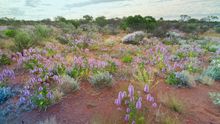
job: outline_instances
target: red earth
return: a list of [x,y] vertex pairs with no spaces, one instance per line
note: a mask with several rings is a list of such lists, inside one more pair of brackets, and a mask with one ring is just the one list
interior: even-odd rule
[[[120,90],[126,90],[130,82],[128,81],[118,81],[112,88],[96,89],[87,82],[81,83],[81,88],[77,92],[69,94],[62,99],[61,102],[48,108],[47,111],[40,111],[36,110],[22,114],[21,117],[11,121],[10,123],[19,124],[33,124],[51,117],[56,117],[57,121],[61,124],[121,124],[125,123],[123,120],[123,111],[119,111],[114,103],[115,98]],[[153,90],[153,94],[157,96],[157,101],[160,105],[160,97],[166,94],[174,95],[181,100],[184,104],[184,112],[180,114],[180,113],[173,112],[165,105],[161,103],[161,111],[169,114],[173,116],[178,117],[179,122],[183,124],[220,124],[220,108],[214,105],[208,96],[208,92],[216,91],[220,91],[220,82],[216,82],[213,86],[207,86],[198,84],[195,88],[178,88],[168,85],[161,81]],[[151,124],[157,123],[154,115],[152,115],[153,120]],[[138,89],[141,88],[134,86]]]

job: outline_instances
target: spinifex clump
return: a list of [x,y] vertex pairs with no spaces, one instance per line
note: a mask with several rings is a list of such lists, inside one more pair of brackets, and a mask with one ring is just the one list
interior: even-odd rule
[[118,98],[115,100],[115,104],[117,105],[119,110],[122,110],[123,108],[127,111],[126,112],[124,119],[127,123],[136,124],[145,124],[146,120],[145,121],[146,114],[148,111],[148,110],[147,106],[154,107],[152,108],[157,108],[157,104],[155,101],[154,97],[150,94],[149,90],[149,86],[147,85],[145,85],[144,90],[144,95],[139,91],[135,92],[134,87],[131,83],[128,88],[128,92],[124,91],[120,91],[118,94]]

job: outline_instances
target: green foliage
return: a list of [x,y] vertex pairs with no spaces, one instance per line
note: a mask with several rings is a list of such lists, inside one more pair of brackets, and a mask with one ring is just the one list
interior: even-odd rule
[[36,25],[34,31],[35,36],[34,34],[34,36],[40,40],[50,37],[52,31],[53,30],[49,28],[45,25]]
[[151,75],[149,74],[151,73],[147,73],[149,72],[145,69],[144,64],[140,64],[138,67],[136,74],[134,76],[138,81],[144,84],[148,84],[149,87],[152,87],[153,78],[152,80],[153,76]]
[[36,67],[42,67],[42,66],[37,59],[31,59],[26,62],[24,62],[24,65],[23,65],[25,69],[30,70],[32,70]]
[[186,66],[186,70],[191,73],[195,73],[203,71],[201,69],[197,67],[192,65],[193,64],[187,64]]
[[127,55],[123,57],[122,58],[122,62],[127,63],[131,63],[133,61],[133,57],[131,55]]
[[171,85],[176,85],[180,87],[184,86],[187,87],[191,87],[195,86],[195,81],[192,75],[187,71],[183,71],[181,72],[171,73],[167,76],[166,80],[166,84],[167,83]]
[[95,22],[98,26],[103,27],[108,24],[107,19],[106,21],[106,17],[102,16],[98,17],[95,19]]
[[46,86],[41,87],[44,89],[40,90],[37,88],[35,90],[34,94],[31,99],[34,104],[40,109],[42,110],[46,110],[48,106],[52,104],[52,100],[51,99],[47,97],[48,92],[49,93],[46,87]]
[[170,73],[167,77],[165,81],[167,84],[173,85],[177,85],[179,81],[178,80],[176,77],[176,74],[174,73]]
[[32,35],[29,33],[25,31],[18,31],[15,36],[14,43],[14,47],[16,51],[20,51],[20,52],[24,49],[28,49],[30,47],[34,45],[34,41]]
[[220,80],[220,59],[213,59],[210,66],[209,65],[208,69],[203,72],[203,75],[206,75],[210,77],[215,80]]
[[114,63],[116,62],[108,61],[108,66],[104,69],[107,71],[112,74],[116,72],[117,72],[117,65]]
[[220,105],[220,93],[214,92],[210,92],[209,95],[215,105]]
[[11,64],[11,60],[7,55],[3,54],[1,55],[0,56],[0,66],[5,65],[10,65]]
[[8,29],[4,31],[4,33],[7,37],[11,37],[11,38],[15,37],[16,33],[16,30],[12,29]]
[[111,76],[109,72],[100,72],[96,74],[92,76],[91,75],[90,82],[90,83],[94,86],[98,88],[102,88],[106,86],[109,87],[113,85],[113,81],[112,74]]
[[66,74],[66,69],[65,65],[61,64],[58,65],[57,64],[53,70],[54,74],[62,76]]
[[140,15],[136,15],[134,16],[130,16],[124,19],[122,23],[122,28],[126,29],[129,28],[132,30],[146,30],[151,31],[155,28],[157,23],[155,19],[153,17],[149,16],[143,17]]

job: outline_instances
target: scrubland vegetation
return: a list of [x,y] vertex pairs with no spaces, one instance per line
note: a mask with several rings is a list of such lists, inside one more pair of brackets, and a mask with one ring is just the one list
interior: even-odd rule
[[[219,123],[220,117],[219,109],[220,101],[220,24],[217,17],[211,16],[198,20],[182,14],[180,20],[174,20],[170,21],[161,19],[157,20],[149,15],[144,17],[139,15],[120,18],[106,19],[104,16],[95,18],[86,14],[82,19],[78,19],[72,20],[61,17],[57,17],[54,21],[47,19],[39,21],[28,21],[5,18],[0,18],[0,122],[5,123],[24,123],[32,121],[41,124],[78,123],[84,124],[90,122],[95,124],[104,123],[119,124],[123,123],[130,124],[175,124],[184,123],[196,124],[211,123],[215,124]],[[80,97],[77,102],[82,105],[66,108],[67,103],[73,103],[69,101],[76,99],[74,96]],[[39,116],[41,120],[36,117],[29,118],[24,114],[46,113],[46,121],[44,116]],[[81,110],[85,113],[90,113],[86,119],[80,114],[76,113]],[[93,104],[83,100],[84,96],[95,100]],[[68,116],[76,116],[77,118],[65,119],[62,114],[67,114]],[[80,109],[87,103],[88,110]],[[94,119],[95,113],[102,117],[98,119]],[[74,113],[63,113],[69,109]],[[193,119],[192,114],[198,114]],[[118,116],[113,116],[114,111]],[[101,113],[103,111],[107,112],[105,114]],[[105,97],[101,97],[104,93]],[[104,120],[107,116],[108,120]]]

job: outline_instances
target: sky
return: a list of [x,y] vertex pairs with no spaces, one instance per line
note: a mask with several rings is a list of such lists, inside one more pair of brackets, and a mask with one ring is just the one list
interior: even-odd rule
[[220,0],[0,0],[0,17],[6,17],[19,19],[30,20],[39,20],[48,18],[52,19],[57,16],[62,16],[69,19],[75,19],[82,18],[83,15],[90,15],[94,17],[102,16],[106,16],[108,18],[121,17],[133,15],[152,16],[158,18],[162,17],[165,19],[178,19],[180,15],[185,14],[195,18],[200,18],[212,15],[218,16],[220,19]]

